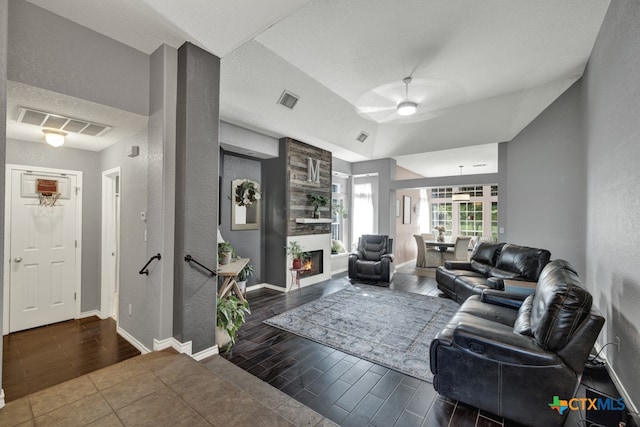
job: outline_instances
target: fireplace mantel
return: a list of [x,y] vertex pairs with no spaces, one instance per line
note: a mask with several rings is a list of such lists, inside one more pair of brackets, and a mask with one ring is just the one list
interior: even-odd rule
[[331,223],[333,219],[327,218],[296,218],[296,223],[308,224],[321,223]]

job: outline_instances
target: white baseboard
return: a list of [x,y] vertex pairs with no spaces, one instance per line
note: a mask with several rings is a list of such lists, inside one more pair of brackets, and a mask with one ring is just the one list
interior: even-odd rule
[[155,339],[152,341],[154,342],[153,349],[155,351],[160,351],[168,348],[172,348],[179,353],[183,354],[191,355],[192,351],[192,343],[193,342],[189,341],[183,344],[173,337],[161,340]]
[[338,269],[334,271],[332,269],[331,274],[332,276],[338,274],[349,271],[348,270],[348,266],[347,268]]
[[285,288],[278,286],[266,283],[260,283],[262,284],[258,284],[248,287],[247,288],[247,292],[260,289],[265,288],[282,292],[286,292]]
[[89,310],[91,311],[81,312],[77,318],[80,319],[96,316],[103,320],[107,319],[110,316],[107,316],[103,315],[101,311],[97,310]]
[[149,353],[151,351],[147,348],[140,342],[134,337],[127,332],[119,326],[117,328],[117,333],[130,343],[132,345],[136,348],[143,354]]
[[154,339],[153,351],[160,351],[168,348],[172,348],[181,354],[185,354],[193,358],[194,360],[199,361],[214,355],[219,354],[219,350],[217,345],[205,349],[195,354],[192,354],[192,341],[182,343],[173,337],[161,340]]
[[4,390],[2,389],[0,389],[0,409],[2,409],[5,405],[5,397]]
[[210,347],[190,356],[196,361],[200,361],[212,356],[219,354],[219,349],[217,345],[213,345],[215,346]]
[[[638,408],[630,398],[629,395],[619,377],[604,353],[602,357],[605,361],[605,366],[608,373],[612,381],[623,398],[628,411],[633,418],[636,423],[636,425],[640,425],[640,418],[638,414]],[[600,343],[596,342],[594,347],[598,353],[602,348]]]

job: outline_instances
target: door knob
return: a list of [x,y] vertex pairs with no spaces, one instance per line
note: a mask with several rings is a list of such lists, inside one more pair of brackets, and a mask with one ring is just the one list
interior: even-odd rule
[[17,257],[13,260],[17,263],[19,263],[23,260],[22,259],[21,257]]

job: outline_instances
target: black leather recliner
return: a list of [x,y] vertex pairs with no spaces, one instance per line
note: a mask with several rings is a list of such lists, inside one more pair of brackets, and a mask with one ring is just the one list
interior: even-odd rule
[[[557,426],[563,424],[568,411],[553,410],[549,405],[555,396],[565,401],[574,397],[581,378],[585,363],[605,320],[592,305],[592,296],[582,285],[575,271],[565,260],[554,260],[546,265],[539,277],[535,293],[527,297],[494,290],[485,290],[481,296],[473,295],[465,301],[446,327],[437,334],[430,347],[430,364],[434,378],[433,387],[441,394],[514,421],[534,426]],[[511,308],[518,297],[522,301],[519,308]]]
[[393,273],[392,263],[394,259],[392,252],[393,239],[388,238],[386,235],[362,235],[359,240],[357,250],[349,254],[348,273],[349,278],[353,283],[354,281],[381,283],[388,284],[391,280]]

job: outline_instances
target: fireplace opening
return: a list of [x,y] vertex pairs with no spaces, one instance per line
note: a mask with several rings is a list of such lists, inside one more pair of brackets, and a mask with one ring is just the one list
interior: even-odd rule
[[309,256],[308,260],[303,264],[305,270],[301,271],[300,276],[301,278],[314,276],[323,273],[323,250],[317,250],[313,251],[306,251]]

